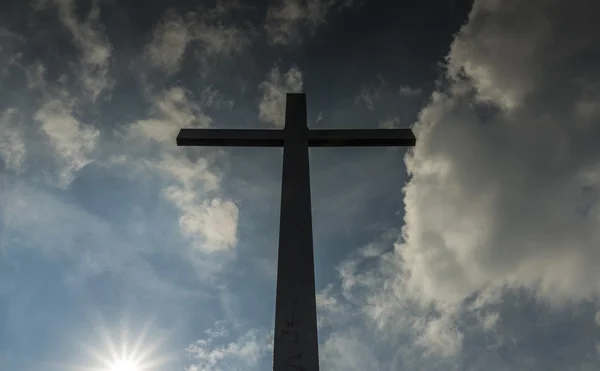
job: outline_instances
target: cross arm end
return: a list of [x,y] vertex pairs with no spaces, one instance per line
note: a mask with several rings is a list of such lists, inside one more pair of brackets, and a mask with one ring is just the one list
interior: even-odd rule
[[371,147],[376,146],[414,146],[416,143],[416,139],[411,129],[353,129],[329,130],[310,130],[308,136],[309,146],[318,147],[365,146]]
[[247,147],[279,147],[283,146],[283,130],[242,129],[181,129],[176,139],[177,146],[224,146]]

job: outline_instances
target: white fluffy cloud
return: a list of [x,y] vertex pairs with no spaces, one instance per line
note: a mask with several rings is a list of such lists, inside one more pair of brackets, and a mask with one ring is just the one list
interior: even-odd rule
[[174,13],[168,13],[163,21],[155,28],[152,42],[146,46],[146,52],[150,62],[156,67],[164,68],[168,73],[172,73],[178,70],[187,45],[191,38],[189,30],[190,24],[183,19],[178,15]]
[[22,130],[13,122],[15,113],[15,109],[9,109],[0,114],[0,156],[3,160],[5,168],[18,171],[22,166],[26,153],[25,143],[24,143]]
[[[600,48],[600,42],[589,32],[596,23],[586,16],[593,5],[583,1],[576,7],[556,2],[548,2],[545,7],[534,7],[526,2],[516,2],[506,7],[495,7],[491,1],[475,2],[469,21],[454,40],[448,60],[450,77],[456,80],[451,93],[435,93],[432,102],[423,110],[416,126],[417,146],[405,159],[412,179],[405,189],[406,215],[405,242],[398,244],[397,251],[408,273],[407,286],[410,292],[426,302],[453,304],[490,285],[506,285],[536,289],[538,295],[556,304],[566,300],[596,299],[600,293],[600,277],[595,267],[600,263],[600,235],[595,227],[600,220],[600,210],[597,203],[600,190],[600,149],[595,143],[600,137],[597,114],[582,114],[577,108],[581,101],[600,94],[593,82],[598,77],[593,56],[582,60],[580,56]],[[568,11],[571,17],[567,25],[562,22],[562,11]]]
[[285,107],[286,93],[302,92],[303,84],[302,73],[298,68],[292,67],[282,76],[279,67],[275,66],[270,72],[266,80],[261,83],[259,87],[263,95],[259,107],[260,120],[279,128],[283,128],[285,121]]
[[164,197],[171,202],[180,211],[179,225],[182,235],[191,240],[194,247],[200,251],[206,252],[229,251],[237,245],[237,228],[239,213],[237,205],[231,201],[215,196],[208,197],[207,192],[219,191],[221,176],[211,169],[210,164],[206,159],[200,158],[194,163],[185,157],[171,155],[165,152],[160,161],[154,164],[154,169],[176,180],[180,184],[167,186],[163,191]]
[[90,155],[96,149],[100,134],[99,130],[91,126],[83,124],[73,115],[73,103],[66,98],[48,98],[40,108],[34,115],[34,119],[41,122],[41,128],[47,137],[52,148],[59,167],[58,174],[57,185],[61,187],[67,187],[73,180],[77,172],[92,161]]
[[151,266],[131,247],[137,244],[130,236],[118,232],[114,225],[85,209],[54,194],[27,185],[22,181],[10,185],[6,183],[0,190],[0,225],[3,230],[3,235],[0,239],[0,250],[7,252],[14,251],[15,247],[32,246],[51,260],[59,259],[65,263],[64,268],[61,273],[65,283],[82,286],[88,279],[107,272],[123,278],[123,285],[131,285],[160,296],[183,295],[190,293],[158,276]]
[[237,242],[237,225],[239,212],[237,206],[231,201],[218,198],[199,200],[196,191],[177,186],[170,186],[164,192],[166,199],[173,202],[180,211],[181,215],[179,221],[180,230],[183,235],[197,241],[196,245],[198,249],[207,252],[213,252],[227,250],[234,248]]
[[[92,156],[98,147],[100,136],[99,130],[82,118],[87,112],[88,104],[93,103],[99,95],[113,85],[108,76],[112,48],[105,35],[100,20],[99,2],[94,2],[82,23],[76,13],[75,3],[71,0],[40,0],[33,3],[34,9],[40,11],[46,8],[58,13],[58,21],[80,54],[80,58],[74,62],[66,60],[59,68],[60,77],[46,81],[47,64],[37,58],[31,63],[26,50],[20,42],[16,51],[12,52],[7,65],[22,71],[26,79],[26,89],[19,93],[24,96],[39,96],[34,105],[21,106],[19,102],[14,103],[17,107],[6,111],[1,124],[1,151],[7,167],[17,170],[22,167],[26,152],[31,154],[30,160],[45,167],[37,170],[50,184],[63,188],[68,187],[80,170],[94,160]],[[41,153],[38,134],[42,135],[41,139],[49,145],[50,153]],[[73,70],[77,83],[69,86],[67,70]],[[51,159],[54,164],[54,169],[45,168],[46,158]],[[47,157],[36,162],[35,156]],[[25,39],[12,36],[12,41]],[[18,126],[8,121],[19,121]],[[21,98],[22,103],[28,99]]]
[[146,47],[146,56],[154,67],[160,68],[171,74],[178,71],[185,53],[190,44],[194,42],[199,43],[197,51],[204,69],[208,68],[209,62],[218,57],[222,58],[231,56],[245,50],[250,43],[249,30],[232,23],[223,22],[232,12],[240,7],[236,2],[230,2],[218,1],[213,8],[205,9],[201,8],[196,12],[189,12],[182,16],[173,11],[168,11],[165,15],[163,21],[154,29],[152,41]]
[[420,95],[422,93],[422,89],[420,88],[412,88],[409,86],[401,86],[401,87],[398,92],[399,95],[405,97],[411,97]]
[[76,6],[74,0],[39,0],[35,2],[35,8],[40,10],[51,4],[57,7],[60,21],[62,24],[70,33],[76,46],[81,51],[81,57],[78,77],[83,87],[90,96],[93,102],[104,89],[111,89],[114,85],[114,81],[109,76],[110,60],[112,51],[112,47],[109,42],[100,23],[100,12],[99,1],[92,2],[92,6],[84,22],[80,22],[75,11]]
[[548,1],[542,6],[524,1],[499,2],[483,0],[475,2],[468,22],[455,37],[447,59],[449,88],[434,93],[413,127],[418,145],[404,158],[411,178],[405,189],[405,225],[392,253],[381,255],[378,269],[360,273],[354,268],[358,264],[354,256],[340,270],[342,297],[353,299],[384,337],[393,337],[409,329],[426,354],[447,357],[461,352],[465,329],[459,326],[460,319],[469,314],[475,314],[483,331],[493,331],[502,319],[498,313],[483,310],[498,303],[503,294],[514,289],[525,289],[554,308],[589,300],[597,301],[600,294],[600,249],[600,235],[597,226],[600,221],[600,117],[597,51],[600,47],[597,22],[593,18],[595,3],[591,1],[572,3]]
[[346,370],[353,370],[357,371],[362,370],[378,370],[382,369],[382,365],[379,359],[375,355],[372,348],[363,340],[363,335],[360,330],[351,328],[343,332],[336,333],[328,338],[320,347],[320,360],[322,369],[337,371]]
[[189,99],[189,93],[181,87],[174,87],[165,91],[153,98],[151,109],[152,118],[137,121],[127,126],[125,135],[129,140],[142,139],[149,139],[161,143],[172,145],[175,137],[181,128],[190,128],[209,127],[212,121],[210,117],[204,114],[200,106]]
[[489,331],[493,330],[497,325],[499,321],[499,314],[495,312],[493,312],[482,317],[482,325],[484,329],[484,330]]
[[379,127],[385,129],[395,129],[400,127],[401,121],[399,117],[389,117],[384,119],[379,122]]
[[464,336],[461,332],[457,330],[452,318],[447,316],[444,316],[431,320],[424,319],[416,321],[414,325],[416,331],[419,335],[416,340],[416,344],[420,345],[426,349],[426,353],[444,356],[451,356],[456,354],[460,351],[462,344],[462,340]]
[[381,100],[381,96],[384,88],[385,88],[385,82],[382,76],[378,74],[379,84],[377,85],[362,85],[361,90],[358,96],[356,96],[354,100],[356,104],[361,103],[365,105],[369,111],[373,111],[375,109],[375,105]]
[[155,168],[163,173],[176,179],[181,183],[183,187],[191,189],[201,184],[203,189],[207,191],[215,191],[219,189],[221,182],[221,178],[217,172],[211,170],[209,161],[205,158],[200,158],[193,162],[186,157],[176,156],[168,153],[162,155],[160,160],[155,163]]
[[217,322],[214,329],[208,329],[205,333],[206,337],[197,341],[189,346],[186,350],[189,356],[192,360],[192,364],[186,367],[186,371],[216,371],[240,369],[250,369],[257,367],[258,363],[268,352],[272,351],[272,333],[253,329],[238,335],[236,339],[232,341],[226,341],[223,339],[233,331],[232,327],[222,322]]
[[272,44],[292,44],[301,42],[304,30],[314,33],[316,29],[324,24],[329,14],[334,10],[340,10],[354,5],[355,1],[351,0],[280,0],[276,5],[268,9],[265,26],[268,42]]
[[112,159],[112,164],[129,163],[142,171],[154,171],[168,182],[161,194],[176,207],[180,214],[179,225],[181,234],[190,240],[196,251],[207,253],[232,250],[237,242],[237,225],[239,212],[237,206],[231,201],[219,196],[221,176],[212,166],[210,160],[211,156],[202,157],[194,161],[190,160],[182,149],[175,146],[175,138],[181,128],[209,128],[213,120],[202,111],[206,106],[219,107],[224,106],[229,107],[230,102],[223,99],[218,91],[206,88],[201,95],[201,101],[197,104],[190,99],[189,92],[180,87],[174,87],[156,96],[152,103],[150,118],[132,122],[123,129],[118,131],[119,135],[129,143],[144,146],[152,143],[159,144],[161,149],[157,158],[145,161],[140,169],[140,162],[120,156]]

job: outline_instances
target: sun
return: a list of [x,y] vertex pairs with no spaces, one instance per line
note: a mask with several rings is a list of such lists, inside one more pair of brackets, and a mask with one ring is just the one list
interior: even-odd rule
[[126,359],[121,359],[119,360],[118,360],[111,366],[110,371],[140,371],[140,368],[138,363],[132,360]]
[[83,362],[69,365],[73,371],[148,371],[162,369],[173,363],[177,362],[179,352],[174,352],[169,344],[170,334],[169,330],[162,330],[154,325],[154,316],[132,320],[133,316],[126,312],[109,323],[91,307],[89,326],[80,338],[76,340],[77,344],[83,352],[82,357]]

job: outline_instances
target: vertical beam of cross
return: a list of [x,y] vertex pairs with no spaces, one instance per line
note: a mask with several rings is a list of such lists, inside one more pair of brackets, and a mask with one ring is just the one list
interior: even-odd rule
[[177,146],[207,146],[284,147],[277,277],[275,326],[273,356],[273,371],[319,371],[319,366],[314,265],[308,147],[313,146],[415,146],[416,139],[410,129],[340,130],[309,130],[307,126],[306,98],[304,93],[287,94],[284,130],[238,130],[216,129],[182,129],[177,138]]
[[304,95],[287,95],[285,119],[283,166],[280,218],[280,229],[278,258],[276,304],[273,365],[273,370],[319,370],[315,286],[311,208],[306,101]]

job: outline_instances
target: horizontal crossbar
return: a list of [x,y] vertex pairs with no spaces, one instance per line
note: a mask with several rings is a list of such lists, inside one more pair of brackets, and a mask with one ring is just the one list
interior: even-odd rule
[[[181,129],[177,139],[177,146],[224,146],[247,147],[280,147],[284,145],[285,130],[244,129]],[[377,146],[414,146],[416,141],[415,137],[411,129],[352,129],[328,130],[308,130],[308,145],[312,147],[329,147],[366,146],[370,147]]]
[[284,142],[284,130],[244,129],[181,129],[176,140],[178,146],[223,146],[246,147],[282,147]]
[[309,146],[314,147],[369,146],[414,146],[417,141],[411,129],[353,129],[331,130],[327,130],[312,130],[308,132],[308,142]]

